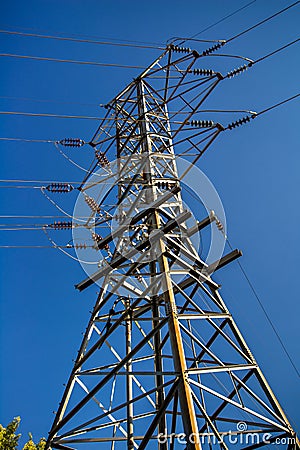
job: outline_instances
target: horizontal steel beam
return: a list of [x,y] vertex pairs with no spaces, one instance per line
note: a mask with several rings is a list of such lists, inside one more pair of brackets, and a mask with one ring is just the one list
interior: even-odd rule
[[120,225],[120,227],[104,238],[97,245],[98,248],[101,249],[103,248],[115,238],[123,234],[127,230],[129,226],[134,225],[142,219],[160,206],[173,196],[180,192],[180,187],[176,186],[164,195],[160,197],[145,209],[137,214],[133,217],[126,220],[124,224]]
[[118,256],[115,260],[113,260],[105,267],[95,272],[92,276],[87,278],[74,287],[80,291],[85,289],[91,285],[99,279],[106,275],[114,269],[121,265],[122,263],[131,258],[137,253],[161,238],[161,235],[167,233],[178,226],[178,225],[186,220],[192,215],[187,211],[182,213],[175,219],[171,220],[164,225],[160,230],[155,230],[158,232],[151,237],[151,242],[149,238],[139,244],[123,255]]
[[238,258],[242,256],[242,252],[243,251],[236,249],[231,252],[220,259],[209,265],[206,270],[207,273],[210,274],[217,270],[221,269],[221,268],[237,259]]

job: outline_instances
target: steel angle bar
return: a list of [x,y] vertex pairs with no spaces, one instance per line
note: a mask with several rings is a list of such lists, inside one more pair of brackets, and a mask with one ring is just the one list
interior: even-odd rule
[[154,328],[150,332],[147,337],[143,339],[134,347],[130,353],[126,355],[124,359],[116,366],[114,370],[113,370],[100,381],[80,402],[60,421],[52,432],[52,433],[56,433],[56,431],[68,422],[88,401],[113,377],[115,373],[117,373],[122,366],[128,361],[146,344],[147,340],[152,338],[157,331],[161,329],[162,325],[163,327],[167,321],[167,318],[161,322]]
[[[90,277],[84,280],[80,283],[75,286],[78,290],[82,291],[83,290],[101,278],[109,273],[114,269],[127,260],[131,259],[135,254],[144,249],[148,246],[157,241],[161,239],[161,235],[168,232],[190,217],[190,212],[184,212],[161,228],[157,234],[150,239],[147,239],[143,242],[137,245],[123,255],[117,257],[113,260],[105,267],[101,269],[96,272]],[[115,236],[120,234],[120,230],[128,227],[124,225],[117,230],[113,234]],[[138,216],[142,215],[142,218],[145,214],[144,210],[135,217],[136,221]],[[107,239],[109,243],[112,235],[111,234]],[[101,245],[105,239],[105,238],[101,241]]]
[[205,283],[209,286],[214,289],[216,289],[220,286],[203,273],[198,271],[197,269],[186,262],[180,258],[175,254],[168,249],[167,251],[166,249],[166,256],[172,260],[176,261],[177,264],[183,267],[190,272],[188,273],[195,278],[203,283]]
[[171,401],[174,396],[174,395],[178,388],[179,383],[179,379],[177,379],[174,383],[160,407],[157,413],[152,422],[149,426],[142,441],[139,446],[139,450],[143,450],[146,448],[147,444],[152,436],[153,436],[155,430],[163,414],[164,414],[167,407]]
[[199,383],[192,379],[189,379],[189,382],[194,385],[199,387],[205,391],[219,398],[225,402],[226,404],[230,404],[258,418],[274,426],[278,429],[278,428],[286,432],[289,432],[289,429],[285,426],[281,425],[281,424],[270,419],[247,407],[244,407],[240,404],[234,401],[230,398],[225,396],[214,390],[206,386],[201,383]]
[[227,372],[245,370],[254,369],[258,366],[255,364],[226,364],[226,366],[214,366],[191,368],[187,369],[187,373],[191,375],[196,374],[216,373],[223,372]]
[[171,237],[170,236],[166,236],[166,240],[168,244],[174,248],[175,250],[179,251],[186,257],[199,267],[201,269],[208,267],[206,263],[200,259],[195,249],[194,250],[195,253],[191,253],[184,245],[177,242]]
[[137,214],[133,217],[126,220],[126,222],[121,224],[120,227],[105,238],[99,243],[98,248],[101,249],[115,238],[118,237],[124,233],[130,225],[134,225],[146,216],[151,212],[157,208],[175,195],[180,191],[180,187],[174,187],[171,191],[167,193],[160,197],[145,209]]
[[[67,437],[73,434],[82,429],[82,427],[86,427],[91,424],[104,418],[108,415],[106,414],[102,414],[100,415],[95,417],[80,425],[66,433],[62,434],[61,437]],[[147,396],[145,395],[150,395],[154,393],[155,393],[157,388],[156,387],[152,389],[143,394],[141,394],[137,396],[129,402],[132,403],[141,400]],[[127,406],[128,402],[123,402],[110,410],[109,413],[114,413],[122,409]],[[159,386],[159,388],[163,387],[167,387],[173,384],[176,380],[177,379],[173,379],[166,382],[161,386]],[[85,430],[88,431],[95,431],[97,428],[97,426],[93,426]]]
[[[96,403],[103,411],[103,412],[107,413],[107,417],[112,421],[111,425],[117,425],[117,426],[122,434],[127,437],[127,433],[125,429],[121,426],[119,422],[104,406],[104,405],[93,396],[92,398]],[[85,384],[81,380],[76,377],[76,380],[77,382],[87,394],[90,394],[90,391]],[[135,444],[135,448],[138,448],[137,444],[136,446]]]
[[221,361],[211,350],[207,348],[205,344],[203,343],[192,333],[181,323],[180,324],[180,328],[196,343],[203,349],[205,349],[207,354],[217,363],[218,363],[222,366],[225,367],[226,364]]

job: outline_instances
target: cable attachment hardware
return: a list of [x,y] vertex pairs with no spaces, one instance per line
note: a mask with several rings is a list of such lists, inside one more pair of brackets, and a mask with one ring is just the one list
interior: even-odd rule
[[71,184],[67,183],[52,183],[45,187],[45,189],[48,191],[54,193],[66,193],[71,192],[74,188]]
[[89,207],[90,207],[92,211],[96,213],[100,213],[100,207],[98,203],[93,198],[89,196],[85,196],[85,201]]
[[247,70],[249,66],[245,64],[244,65],[227,73],[226,77],[230,78],[234,77],[234,76],[239,74]]
[[110,167],[110,163],[106,156],[103,152],[96,150],[95,151],[95,156],[98,161],[98,164],[102,167]]
[[213,121],[209,120],[192,120],[190,123],[190,124],[192,127],[203,128],[210,128],[214,126],[215,125]]
[[202,52],[201,56],[206,56],[216,51],[222,47],[224,44],[225,46],[226,41],[223,41],[213,46]]
[[256,116],[254,115],[250,116],[247,116],[234,122],[231,123],[226,127],[230,130],[240,126],[248,122]]
[[142,283],[143,279],[143,278],[141,274],[142,273],[139,273],[135,272],[134,275],[137,280],[141,283]]
[[159,181],[155,183],[158,188],[161,189],[171,190],[172,188],[173,186],[174,188],[174,183],[172,183],[165,181]]
[[68,229],[72,229],[73,227],[73,225],[71,221],[56,221],[53,223],[46,226],[48,227],[57,230]]
[[191,48],[184,47],[180,47],[172,44],[168,47],[174,52],[181,53],[190,53],[192,51]]
[[206,76],[211,76],[215,74],[216,73],[212,70],[208,69],[203,69],[195,68],[197,69],[193,69],[192,73],[195,75]]
[[88,248],[87,244],[83,243],[84,244],[79,243],[81,244],[75,244],[72,246],[76,249],[86,249]]
[[57,142],[61,145],[67,147],[82,147],[85,143],[85,141],[81,139],[77,138],[66,138],[59,141]]

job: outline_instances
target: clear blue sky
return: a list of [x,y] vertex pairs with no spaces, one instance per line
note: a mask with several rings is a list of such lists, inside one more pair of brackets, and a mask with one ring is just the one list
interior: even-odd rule
[[[299,197],[299,100],[287,104],[228,134],[224,133],[201,160],[199,166],[209,177],[220,194],[226,212],[229,237],[233,246],[243,249],[244,254],[242,262],[262,299],[264,305],[295,363],[299,368],[299,226],[300,220]],[[80,265],[53,249],[1,249],[1,400],[0,423],[5,424],[18,414],[22,419],[21,432],[32,431],[35,437],[46,436],[62,393],[95,297],[96,287],[80,294],[74,290],[74,285],[85,276]],[[107,2],[74,0],[11,1],[2,5],[0,28],[48,34],[82,35],[108,39],[122,39],[161,43],[174,36],[186,36],[194,34],[247,3],[236,0],[207,2],[196,0],[185,2],[174,0],[142,2],[136,0]],[[106,102],[137,74],[135,70],[86,66],[0,57],[0,110],[44,113],[101,116],[104,112],[96,105]],[[298,378],[237,266],[235,262],[217,275],[225,299],[278,398],[295,427],[299,430],[300,416],[297,394],[299,390]],[[222,85],[210,99],[209,106],[222,109],[241,109],[260,110],[299,92],[299,44],[256,66],[244,74]],[[160,52],[154,51],[2,35],[2,53],[42,56],[57,58],[139,65],[147,65]],[[83,174],[61,157],[53,145],[46,144],[0,141],[1,164],[0,179],[47,180],[82,180]],[[32,139],[59,139],[72,136],[90,140],[97,123],[93,121],[9,116],[1,116],[0,137],[15,137]],[[299,6],[228,45],[228,52],[256,59],[298,37],[300,10]],[[246,9],[202,34],[201,38],[226,39],[291,3],[284,0],[258,0]],[[1,189],[1,215],[55,215],[56,211],[36,189]],[[0,231],[0,245],[48,245],[42,231]],[[207,58],[207,66],[220,63],[214,58]],[[80,161],[85,163],[85,156],[80,154]],[[71,238],[66,231],[66,242]],[[75,198],[70,196],[70,206]],[[39,102],[23,98],[46,101]]]

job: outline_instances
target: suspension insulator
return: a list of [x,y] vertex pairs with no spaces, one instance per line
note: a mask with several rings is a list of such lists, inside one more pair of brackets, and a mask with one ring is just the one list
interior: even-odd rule
[[217,228],[221,231],[225,230],[224,229],[223,225],[216,216],[215,220]]
[[218,43],[213,46],[202,52],[202,56],[206,56],[216,51],[222,47],[226,42],[225,41]]
[[212,70],[206,69],[199,69],[195,68],[197,69],[193,69],[192,73],[195,75],[206,76],[211,76],[215,74],[216,73]]
[[102,236],[96,233],[92,233],[92,239],[97,243],[101,242],[103,238],[102,237]]
[[85,196],[85,200],[88,205],[91,209],[93,211],[97,213],[100,213],[100,207],[96,201],[91,197],[89,196]]
[[85,143],[85,141],[81,139],[77,138],[66,138],[59,141],[59,144],[66,147],[82,147]]
[[74,248],[79,249],[87,249],[87,244],[83,243],[84,244],[74,244]]
[[[99,244],[103,239],[102,236],[96,233],[92,233],[92,239],[97,243],[95,244]],[[109,251],[109,244],[105,244],[104,248],[108,253]]]
[[248,64],[247,66],[246,64],[242,66],[227,73],[227,77],[230,78],[231,78],[238,74],[243,72],[248,69]]
[[231,123],[231,124],[228,125],[228,129],[230,130],[240,126],[248,122],[250,122],[251,118],[250,116],[247,116],[243,118]]
[[56,193],[64,193],[71,192],[74,188],[71,184],[67,183],[50,183],[46,188],[49,192]]
[[53,223],[48,225],[48,227],[57,230],[68,229],[72,229],[73,227],[72,222],[70,221],[56,221]]
[[111,217],[105,210],[101,210],[100,207],[98,213],[100,217],[106,221],[110,219],[111,219]]
[[224,231],[224,227],[220,220],[218,218],[213,210],[211,210],[210,213],[210,222],[215,221],[217,228],[222,232]]
[[189,53],[191,52],[191,48],[181,47],[171,44],[169,47],[173,52],[182,53]]
[[100,151],[96,150],[95,153],[95,157],[97,158],[98,162],[99,165],[103,167],[109,167],[110,165],[109,161],[104,153]]
[[209,128],[214,126],[215,125],[213,121],[209,120],[192,120],[190,123],[190,124],[192,127],[203,128]]

